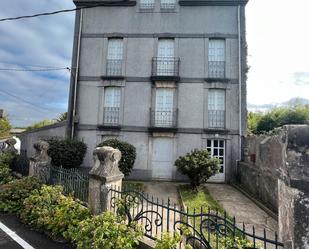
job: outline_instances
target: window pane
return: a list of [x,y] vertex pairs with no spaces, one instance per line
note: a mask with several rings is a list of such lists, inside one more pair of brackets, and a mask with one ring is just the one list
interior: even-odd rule
[[154,7],[154,0],[140,0],[140,8],[143,9],[153,9]]
[[173,0],[161,0],[161,9],[174,9],[175,7],[175,2],[177,1]]
[[108,42],[108,50],[107,59],[110,59],[121,60],[123,55],[123,39],[109,39]]

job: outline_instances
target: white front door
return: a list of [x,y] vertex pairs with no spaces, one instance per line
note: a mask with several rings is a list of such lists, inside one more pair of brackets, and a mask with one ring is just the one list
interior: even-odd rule
[[169,127],[173,125],[173,93],[174,93],[173,89],[165,88],[159,88],[157,89],[156,90],[156,95],[155,116],[155,125],[158,126],[164,126]]
[[161,39],[159,40],[158,49],[158,53],[157,70],[157,74],[160,75],[168,76],[170,75],[174,75],[174,40],[170,39]]
[[220,168],[219,173],[218,173],[211,177],[208,181],[211,182],[224,182],[225,180],[225,140],[219,139],[207,139],[207,147],[206,147],[212,157],[215,157],[219,159],[220,161],[220,165],[219,163]]
[[174,161],[173,151],[173,139],[169,138],[154,138],[153,141],[152,163],[152,179],[171,180],[172,178],[172,173]]

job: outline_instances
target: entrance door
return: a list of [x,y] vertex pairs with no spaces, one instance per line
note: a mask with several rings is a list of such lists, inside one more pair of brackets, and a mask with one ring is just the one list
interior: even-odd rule
[[225,180],[225,141],[220,139],[207,139],[207,149],[212,157],[215,157],[219,159],[220,161],[220,165],[219,163],[220,168],[219,173],[218,173],[210,178],[209,181],[212,182],[224,182]]
[[167,180],[171,180],[172,178],[173,163],[174,158],[173,154],[173,139],[169,138],[154,138],[153,141],[152,167],[152,178],[156,179]]
[[160,39],[158,45],[158,55],[157,70],[157,74],[160,75],[168,76],[170,75],[174,75],[174,61],[173,63],[174,55],[174,40],[170,39]]

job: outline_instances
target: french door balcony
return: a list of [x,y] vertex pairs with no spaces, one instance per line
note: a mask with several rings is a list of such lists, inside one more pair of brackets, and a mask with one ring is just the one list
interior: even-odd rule
[[177,109],[163,110],[150,109],[150,113],[151,117],[150,116],[151,123],[151,127],[166,128],[173,128],[177,127],[177,117],[178,111]]
[[180,58],[178,57],[153,57],[152,62],[152,78],[155,80],[178,80],[179,78],[179,70]]
[[104,125],[111,126],[118,126],[119,124],[120,108],[118,107],[104,107],[103,120]]

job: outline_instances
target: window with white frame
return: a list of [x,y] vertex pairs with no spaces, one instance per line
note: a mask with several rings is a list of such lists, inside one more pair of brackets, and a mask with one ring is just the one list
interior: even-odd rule
[[155,0],[140,0],[140,9],[145,10],[149,10],[154,9],[155,4]]
[[114,125],[118,125],[119,123],[120,106],[121,98],[121,88],[119,87],[108,87],[104,88],[104,108],[103,119],[104,124]]
[[176,5],[176,0],[161,0],[160,5],[161,9],[170,10],[175,9]]
[[157,75],[168,76],[173,76],[174,74],[174,52],[174,39],[159,39],[158,43],[157,64]]
[[174,103],[174,89],[170,88],[157,88],[156,91],[155,110],[153,110],[152,116],[154,119],[154,126],[161,127],[171,127],[175,125],[175,111],[173,107]]
[[209,128],[225,128],[225,90],[223,89],[209,89],[208,94],[208,124]]
[[211,156],[211,157],[215,157],[219,159],[220,161],[219,165],[220,167],[219,173],[224,173],[225,169],[225,142],[224,140],[216,139],[207,139],[207,147],[206,147]]
[[208,74],[210,78],[225,78],[225,40],[221,39],[211,39],[209,40],[208,53]]
[[122,69],[123,49],[123,39],[119,38],[116,39],[112,38],[108,40],[107,62],[107,75],[110,76],[118,76],[122,75]]

